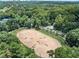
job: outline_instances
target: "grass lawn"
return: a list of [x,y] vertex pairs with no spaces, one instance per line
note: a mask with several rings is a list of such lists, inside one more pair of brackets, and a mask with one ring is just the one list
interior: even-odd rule
[[18,32],[27,28],[21,28],[8,32],[15,35],[18,33],[16,32]]
[[63,37],[52,32],[50,32],[46,30],[40,29],[42,30],[37,30],[47,35],[56,39],[63,45],[65,45]]

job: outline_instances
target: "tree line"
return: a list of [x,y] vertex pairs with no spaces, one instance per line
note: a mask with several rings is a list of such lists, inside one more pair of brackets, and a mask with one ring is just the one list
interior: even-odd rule
[[[4,11],[5,12],[0,11],[0,21],[4,21],[2,20],[5,19],[10,19],[8,20],[7,21],[2,23],[3,22],[0,22],[0,31],[4,31],[8,32],[13,31],[13,30],[18,29],[22,27],[33,28],[40,29],[40,27],[43,27],[51,25],[51,27],[54,23],[54,30],[57,30],[62,32],[65,33],[66,37],[65,36],[65,41],[64,43],[68,46],[61,47],[57,49],[56,50],[55,55],[56,53],[56,57],[79,57],[78,49],[79,45],[79,39],[78,41],[79,37],[79,4],[67,4],[65,5],[53,4],[50,6],[49,4],[45,5],[39,5],[37,4],[30,7],[27,6],[29,5],[23,4],[20,5],[20,4],[13,5],[15,4],[8,4],[6,5],[7,9],[8,7],[12,7],[8,10]],[[14,45],[16,46],[16,48],[14,48],[15,50],[19,49],[20,48],[19,45],[17,43],[13,43],[15,42],[11,43],[7,41],[11,41],[11,40],[6,39],[8,36],[5,37],[5,34],[8,35],[10,35],[5,33],[4,34],[3,36],[1,35],[0,34],[1,38],[0,39],[2,43],[1,44],[3,47],[5,44],[9,46],[9,43]],[[5,50],[9,52],[8,53],[13,53],[11,54],[17,53],[16,55],[18,55],[18,56],[16,56],[17,58],[19,56],[20,57],[18,54],[19,53],[21,53],[19,54],[23,53],[18,50],[19,52],[12,52],[9,50]],[[27,51],[25,47],[24,48],[23,52],[26,53],[21,55],[25,55],[21,57],[27,57],[28,56],[24,56],[27,55],[27,52],[24,52],[25,49]],[[9,38],[13,40],[12,41],[14,41],[14,39],[13,38]],[[15,55],[13,55],[10,54],[12,58],[13,56]],[[3,49],[1,50],[2,52],[2,53],[5,51],[2,51]],[[4,7],[0,7],[3,8],[4,10]],[[15,45],[18,45],[18,48],[17,47],[17,46]],[[2,54],[1,55],[2,57]]]

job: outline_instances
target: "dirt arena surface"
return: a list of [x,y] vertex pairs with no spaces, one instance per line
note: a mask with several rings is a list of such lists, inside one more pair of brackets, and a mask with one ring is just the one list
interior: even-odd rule
[[61,47],[61,45],[57,40],[46,35],[40,32],[35,30],[36,29],[26,29],[19,31],[17,34],[17,36],[22,43],[28,47],[34,49],[35,53],[39,56],[46,58],[50,56],[48,54],[47,51],[50,50],[54,50],[59,47]]

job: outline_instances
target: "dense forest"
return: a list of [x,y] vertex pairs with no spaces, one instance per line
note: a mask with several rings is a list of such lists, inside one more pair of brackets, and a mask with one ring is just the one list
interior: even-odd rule
[[[12,31],[13,31],[20,28],[34,28],[38,30],[42,30],[43,32],[45,31],[53,36],[58,36],[63,37],[61,38],[60,38],[61,40],[58,40],[60,41],[62,45],[62,47],[56,49],[54,54],[52,51],[51,54],[51,58],[55,53],[55,57],[58,58],[64,58],[71,57],[69,58],[75,57],[79,57],[79,3],[77,2],[67,3],[69,2],[60,2],[62,3],[53,2],[55,3],[51,2],[52,3],[48,2],[38,2],[40,3],[36,2],[0,2],[0,49],[1,47],[0,52],[0,57],[18,57],[16,58],[21,57],[21,58],[24,57],[38,57],[34,52],[33,50],[29,48],[24,46],[13,33]],[[57,35],[52,34],[52,32],[50,33],[49,31],[53,31],[50,29],[51,30],[46,30],[42,28],[48,26],[53,26],[54,28],[53,30],[62,32],[62,35],[61,35],[54,33]],[[62,41],[64,42],[62,43],[61,41]],[[61,39],[63,38],[64,38],[65,39]]]

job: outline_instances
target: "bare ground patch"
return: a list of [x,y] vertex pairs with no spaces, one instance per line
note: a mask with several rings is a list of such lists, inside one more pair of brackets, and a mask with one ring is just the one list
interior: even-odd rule
[[28,47],[34,49],[35,52],[38,56],[46,58],[50,56],[47,54],[48,49],[49,50],[54,50],[59,47],[61,47],[61,45],[57,40],[46,35],[40,32],[35,30],[36,29],[24,29],[26,30],[22,30],[17,33],[17,36],[22,43]]

